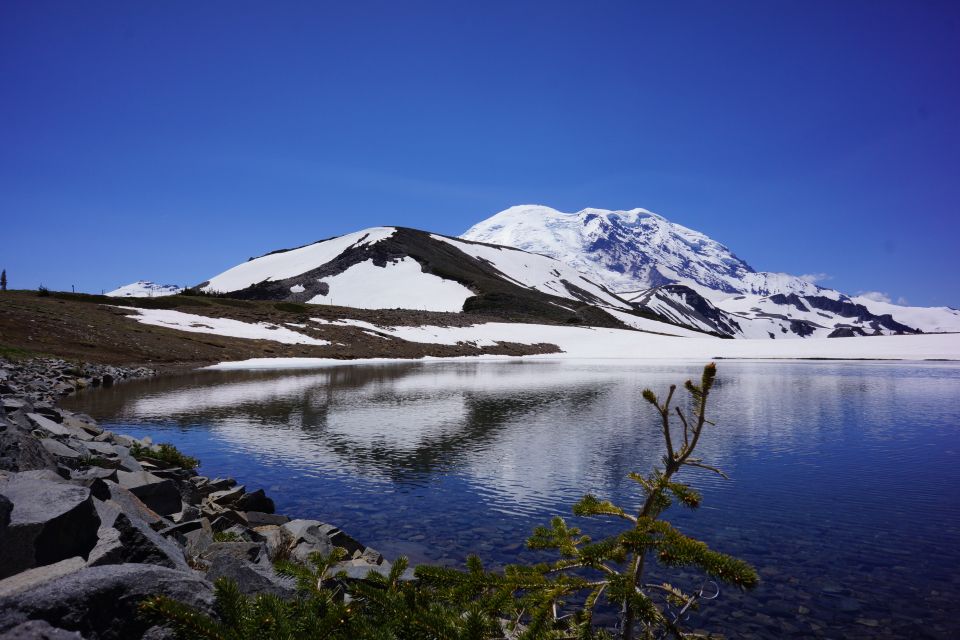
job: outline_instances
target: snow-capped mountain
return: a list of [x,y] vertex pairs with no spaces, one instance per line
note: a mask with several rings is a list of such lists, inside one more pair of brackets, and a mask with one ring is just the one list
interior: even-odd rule
[[183,287],[168,284],[164,285],[154,283],[150,281],[142,280],[133,283],[125,285],[104,294],[113,297],[155,297],[173,295],[177,294],[183,291]]
[[636,306],[599,285],[568,265],[549,257],[512,248],[472,242],[402,227],[375,227],[288,250],[276,251],[237,265],[197,286],[206,293],[227,293],[233,298],[268,299],[372,309],[394,308],[454,312],[468,311],[504,317],[612,327],[626,326],[663,333],[685,334],[684,330],[637,313]]
[[512,246],[558,259],[634,303],[640,309],[693,328],[712,331],[732,337],[760,338],[892,334],[924,332],[960,331],[960,311],[952,309],[904,307],[846,295],[838,291],[817,286],[799,277],[781,273],[756,271],[724,245],[703,234],[674,223],[645,209],[614,211],[590,208],[570,215],[542,205],[514,206],[477,224],[460,237],[464,239]]
[[703,234],[674,223],[661,216],[644,209],[617,211],[589,208],[574,214],[564,213],[546,206],[524,205],[509,208],[471,227],[461,237],[468,240],[510,246],[556,258],[617,292],[636,292],[664,284],[679,283],[695,285],[717,292],[767,295],[779,293],[816,294],[821,288],[797,277],[779,273],[757,272],[725,246]]

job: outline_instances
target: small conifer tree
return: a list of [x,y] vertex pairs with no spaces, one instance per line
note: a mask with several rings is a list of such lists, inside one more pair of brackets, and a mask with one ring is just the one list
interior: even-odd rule
[[[484,574],[475,557],[467,573],[438,567],[418,567],[417,575],[427,586],[472,590],[479,602],[497,598],[497,593],[510,592],[517,600],[517,626],[523,620],[522,638],[558,637],[582,639],[608,637],[605,630],[594,628],[594,611],[604,601],[619,610],[618,637],[624,640],[636,638],[689,637],[681,628],[682,621],[704,595],[703,588],[687,592],[669,583],[647,583],[644,578],[648,562],[655,560],[667,567],[694,567],[715,580],[748,589],[755,587],[760,579],[747,562],[709,549],[705,543],[689,538],[660,517],[674,500],[689,508],[698,508],[702,497],[690,487],[674,478],[685,466],[707,470],[725,477],[721,471],[693,455],[707,425],[714,425],[706,418],[707,400],[716,378],[716,366],[712,362],[704,368],[699,385],[688,379],[685,384],[693,406],[687,411],[671,405],[677,387],[672,384],[663,403],[649,388],[641,394],[657,411],[665,450],[661,465],[646,476],[632,472],[629,477],[641,487],[643,501],[634,511],[588,494],[573,507],[574,515],[589,517],[616,517],[629,525],[621,532],[596,542],[556,516],[549,527],[538,527],[528,542],[528,548],[557,551],[561,559],[544,565],[507,567],[503,575]],[[675,414],[680,426],[671,422]]]
[[5,269],[0,272],[0,291],[7,291],[7,277]]

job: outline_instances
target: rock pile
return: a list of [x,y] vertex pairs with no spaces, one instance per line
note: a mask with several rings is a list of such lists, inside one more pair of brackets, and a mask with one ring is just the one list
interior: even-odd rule
[[88,387],[108,387],[122,380],[152,376],[156,371],[145,367],[123,367],[85,363],[77,363],[51,358],[39,358],[15,363],[0,357],[0,396],[23,396],[35,403],[51,403],[64,396]]
[[140,600],[161,593],[209,611],[213,602],[212,581],[222,576],[234,579],[245,594],[270,593],[285,597],[294,595],[294,584],[274,572],[272,560],[280,556],[305,561],[312,552],[330,553],[336,546],[346,550],[348,558],[333,568],[359,580],[371,570],[389,572],[390,563],[333,525],[274,514],[274,503],[261,489],[249,492],[230,478],[206,478],[192,469],[175,465],[149,438],[137,440],[101,429],[90,417],[61,410],[52,402],[80,380],[102,384],[137,375],[150,375],[149,370],[85,369],[75,378],[62,361],[34,361],[20,365],[0,360],[0,638],[162,638],[168,635],[164,629],[153,627],[136,613]]

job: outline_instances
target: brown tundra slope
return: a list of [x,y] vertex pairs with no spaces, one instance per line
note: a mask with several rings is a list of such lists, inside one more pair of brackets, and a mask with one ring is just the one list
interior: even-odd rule
[[[480,354],[521,355],[556,352],[557,346],[547,344],[529,345],[502,343],[495,347],[477,347],[469,344],[443,345],[417,343],[371,335],[356,327],[309,325],[308,318],[363,320],[379,326],[460,326],[506,319],[479,314],[394,310],[367,310],[319,305],[192,296],[174,296],[159,298],[122,299],[58,292],[42,295],[35,291],[0,291],[0,355],[13,356],[46,355],[88,362],[119,365],[147,365],[161,370],[197,367],[218,362],[260,357],[387,358],[443,357]],[[307,328],[296,328],[299,333],[331,341],[330,346],[293,345],[270,341],[227,337],[141,324],[130,317],[136,313],[119,306],[170,309],[203,316],[257,322],[307,324]]]

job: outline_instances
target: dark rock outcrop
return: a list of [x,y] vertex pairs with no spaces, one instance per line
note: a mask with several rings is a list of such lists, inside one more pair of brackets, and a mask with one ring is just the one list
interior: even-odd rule
[[172,637],[168,630],[151,625],[137,613],[137,605],[150,595],[162,594],[210,612],[213,580],[223,577],[236,581],[243,593],[292,597],[296,585],[275,573],[269,560],[281,553],[306,560],[312,551],[331,552],[336,545],[347,550],[347,558],[333,568],[361,580],[370,570],[389,571],[390,563],[334,526],[311,520],[294,521],[273,513],[275,505],[261,488],[249,493],[232,478],[207,478],[168,463],[148,438],[137,440],[101,429],[89,417],[55,408],[50,399],[74,389],[56,371],[46,378],[37,362],[22,366],[0,360],[0,638],[83,638],[87,640]]
[[240,497],[234,504],[235,508],[242,511],[252,512],[259,512],[267,514],[273,514],[275,510],[275,506],[274,502],[271,498],[267,497],[263,489],[259,489],[251,493],[247,493]]

